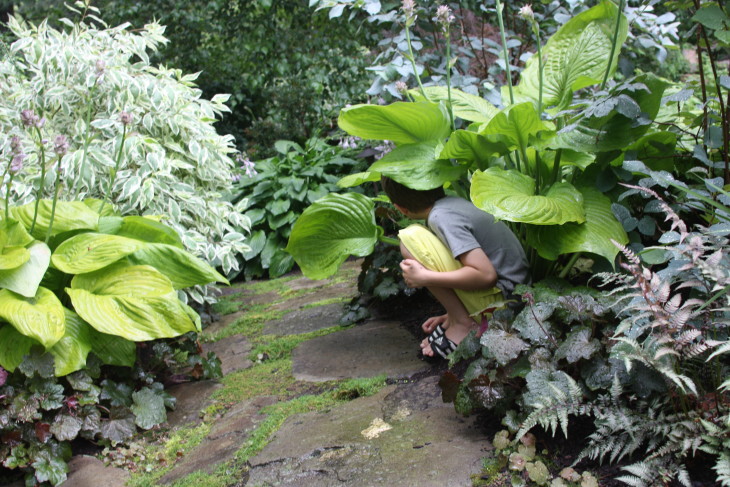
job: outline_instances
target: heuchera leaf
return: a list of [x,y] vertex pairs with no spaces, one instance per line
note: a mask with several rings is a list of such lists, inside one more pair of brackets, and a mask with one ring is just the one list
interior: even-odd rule
[[533,305],[527,305],[516,318],[512,326],[514,329],[519,331],[522,338],[528,340],[534,344],[545,345],[549,342],[551,336],[555,334],[553,326],[549,320],[555,310],[555,306],[553,303],[537,302]]
[[590,359],[600,348],[600,342],[596,339],[591,339],[591,330],[588,328],[580,328],[571,332],[565,339],[558,348],[555,355],[556,359],[564,358],[570,363],[574,363],[581,359]]
[[126,408],[111,408],[110,419],[101,422],[101,433],[102,437],[108,439],[114,445],[125,441],[132,437],[137,431],[136,425],[134,419],[134,415]]
[[82,427],[82,421],[78,418],[69,414],[58,414],[55,418],[50,428],[50,432],[60,441],[72,441],[77,437]]
[[285,250],[290,253],[301,268],[304,275],[311,279],[323,279],[334,274],[342,263],[351,255],[362,257],[372,253],[378,238],[378,228],[375,222],[373,202],[365,196],[355,193],[345,195],[331,194],[319,200],[306,209],[293,226],[289,241]]
[[505,365],[519,356],[522,351],[528,348],[528,344],[518,337],[517,335],[511,334],[503,330],[495,329],[490,329],[483,334],[480,341],[485,350],[485,355],[495,359],[501,365]]
[[472,179],[471,198],[475,205],[500,220],[528,223],[535,225],[561,225],[567,222],[584,222],[583,195],[568,183],[560,182],[551,186],[545,195],[535,194],[535,182],[533,178],[514,170],[507,170],[497,167],[492,167],[484,171],[476,171]]
[[442,104],[426,102],[409,103],[403,102],[398,102],[388,105],[357,105],[341,109],[338,121],[339,126],[347,133],[364,139],[389,140],[399,144],[445,139],[451,131],[448,114]]
[[160,395],[151,389],[147,388],[142,388],[141,390],[133,393],[133,404],[130,408],[135,415],[135,422],[141,429],[149,429],[163,422],[167,419],[164,401]]

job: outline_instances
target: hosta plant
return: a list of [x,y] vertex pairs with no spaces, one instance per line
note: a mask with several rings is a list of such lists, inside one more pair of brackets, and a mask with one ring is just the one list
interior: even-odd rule
[[[41,197],[52,199],[56,172],[44,168],[40,140],[35,130],[21,131],[20,111],[32,109],[44,122],[42,139],[51,140],[59,134],[67,138],[68,149],[61,162],[64,171],[62,199],[104,198],[123,214],[159,215],[178,233],[185,249],[228,273],[238,268],[238,255],[249,249],[245,241],[249,220],[240,210],[222,198],[231,188],[234,163],[230,156],[234,151],[232,137],[218,135],[213,124],[225,108],[226,95],[219,95],[205,101],[195,85],[196,74],[184,74],[179,70],[150,64],[149,53],[166,42],[163,27],[155,23],[133,31],[126,24],[108,29],[95,19],[95,9],[86,2],[76,2],[86,16],[76,22],[64,21],[65,30],[52,29],[45,23],[32,26],[12,16],[6,24],[14,39],[7,50],[0,51],[0,150],[9,151],[12,138],[17,136],[25,154],[24,168],[3,191],[16,204],[29,203],[42,190]],[[204,299],[199,291],[188,292],[198,301]],[[123,123],[121,112],[129,115]]]
[[362,166],[363,162],[353,159],[362,150],[352,137],[341,140],[339,144],[333,144],[334,140],[330,140],[320,137],[312,137],[303,147],[293,141],[281,140],[275,143],[276,156],[253,163],[248,160],[243,161],[245,168],[239,176],[232,202],[242,207],[251,221],[251,236],[248,242],[251,249],[243,254],[244,261],[241,266],[247,279],[267,274],[271,277],[277,277],[291,270],[294,264],[292,257],[283,250],[289,237],[292,225],[307,206],[324,196],[339,189],[336,184],[340,177]]
[[[541,48],[544,64],[534,57],[529,60],[517,86],[504,88],[502,109],[479,97],[448,87],[421,87],[406,92],[412,101],[386,105],[358,105],[342,109],[338,123],[344,131],[364,139],[391,141],[396,148],[369,167],[367,171],[342,178],[340,186],[351,187],[387,176],[409,187],[424,190],[445,185],[503,221],[510,221],[528,249],[535,274],[548,274],[559,266],[567,271],[580,253],[592,253],[612,263],[618,251],[611,240],[627,243],[627,235],[611,211],[611,199],[595,186],[597,178],[612,171],[611,161],[623,158],[623,149],[650,144],[642,139],[658,110],[666,83],[648,75],[620,85],[606,81],[616,67],[619,47],[627,35],[626,20],[613,3],[605,1],[568,21]],[[374,222],[372,201],[359,195],[330,195],[311,206],[295,224],[287,249],[304,270],[314,277],[324,277],[349,255],[368,255],[382,232]],[[576,97],[577,90],[600,84],[594,98],[583,100]],[[562,255],[572,255],[570,260],[559,261]]]

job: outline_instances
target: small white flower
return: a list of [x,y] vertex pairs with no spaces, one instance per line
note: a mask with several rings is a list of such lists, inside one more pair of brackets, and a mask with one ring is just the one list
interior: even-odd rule
[[534,13],[531,7],[531,4],[527,4],[520,8],[518,15],[519,14],[523,19],[527,20],[531,20],[534,19]]

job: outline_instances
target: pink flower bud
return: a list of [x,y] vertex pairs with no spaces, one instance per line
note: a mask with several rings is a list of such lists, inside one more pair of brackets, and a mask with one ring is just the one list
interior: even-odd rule
[[122,124],[126,126],[131,124],[133,120],[132,116],[129,112],[123,111],[119,114],[119,120]]
[[54,139],[54,146],[53,151],[59,156],[65,155],[68,151],[69,147],[69,143],[67,139],[64,135],[57,135]]

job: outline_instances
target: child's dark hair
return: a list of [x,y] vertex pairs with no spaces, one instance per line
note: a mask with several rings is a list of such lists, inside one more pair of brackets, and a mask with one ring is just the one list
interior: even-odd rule
[[443,186],[429,190],[415,190],[407,187],[385,176],[381,176],[381,181],[384,190],[392,202],[410,211],[421,211],[431,207],[438,200],[445,196]]

